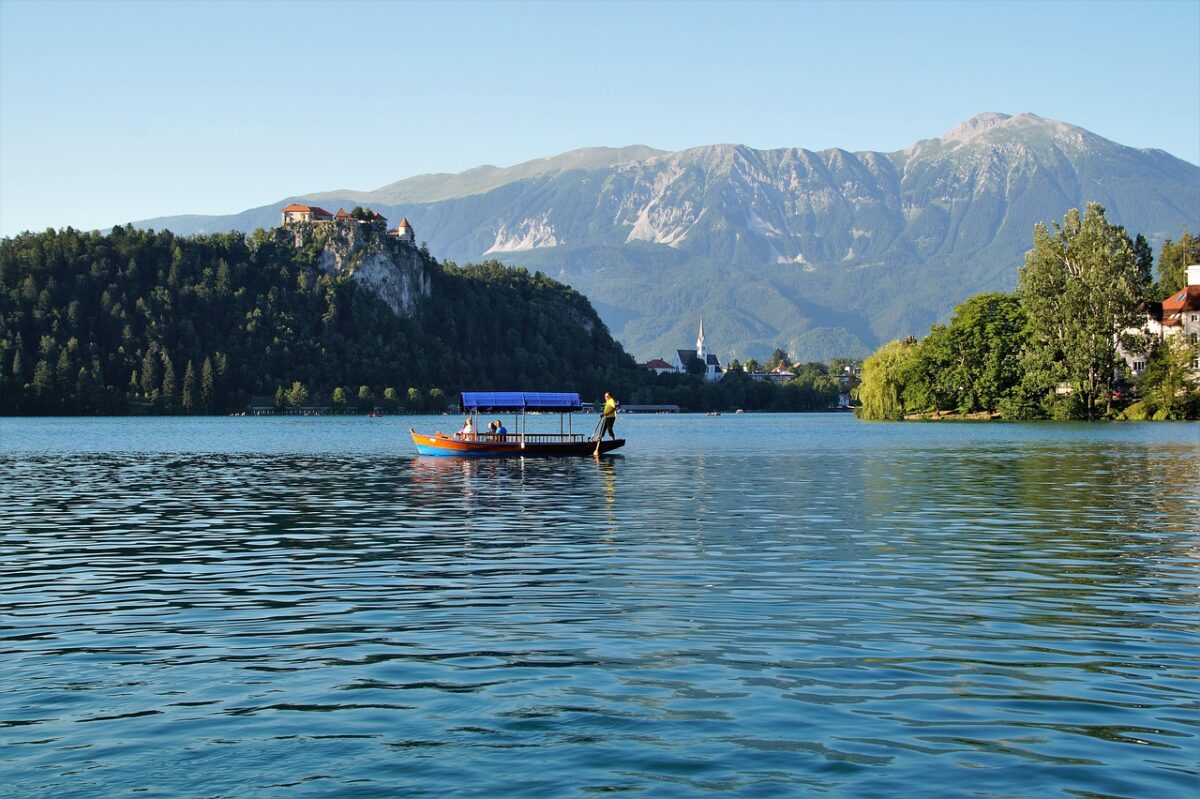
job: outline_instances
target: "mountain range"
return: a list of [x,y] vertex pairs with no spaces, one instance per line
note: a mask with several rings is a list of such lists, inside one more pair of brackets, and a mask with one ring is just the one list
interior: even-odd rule
[[497,260],[542,271],[586,294],[615,337],[640,360],[692,346],[702,316],[708,345],[724,359],[763,357],[779,346],[801,361],[866,354],[891,338],[923,333],[962,300],[980,291],[1012,291],[1036,222],[1060,221],[1066,211],[1095,200],[1107,208],[1109,219],[1157,244],[1200,226],[1200,168],[1162,151],[1125,147],[1073,125],[1028,114],[984,113],[938,138],[924,139],[899,152],[751,148],[727,143],[668,152],[640,146],[578,150],[505,168],[483,166],[457,174],[422,174],[366,192],[345,190],[301,195],[229,216],[181,216],[144,220],[133,224],[185,234],[275,227],[283,204],[300,201],[329,209],[369,206],[396,222],[406,216],[434,255],[454,261]]

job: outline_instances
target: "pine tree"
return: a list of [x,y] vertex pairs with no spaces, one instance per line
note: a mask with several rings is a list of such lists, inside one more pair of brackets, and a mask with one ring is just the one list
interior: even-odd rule
[[54,387],[54,378],[53,371],[49,363],[44,359],[40,359],[35,366],[32,383],[33,392],[40,398],[45,399],[51,398]]
[[1186,266],[1200,263],[1200,239],[1185,231],[1177,243],[1168,239],[1164,242],[1160,251],[1159,266],[1159,296],[1164,299],[1187,285]]
[[161,393],[163,408],[168,414],[176,409],[178,402],[177,393],[178,389],[176,376],[172,361],[165,351],[162,355],[163,365],[163,373]]
[[144,396],[148,397],[161,386],[162,379],[161,372],[161,361],[155,344],[151,343],[142,359],[139,385]]
[[182,390],[181,407],[184,412],[189,414],[193,412],[195,403],[196,381],[196,376],[193,361],[188,359],[186,366]]
[[1138,273],[1138,281],[1147,293],[1153,282],[1153,252],[1145,237],[1140,233],[1136,236],[1133,247],[1135,263]]
[[214,409],[214,369],[210,358],[206,356],[202,364],[201,381],[201,398],[203,411],[210,414]]

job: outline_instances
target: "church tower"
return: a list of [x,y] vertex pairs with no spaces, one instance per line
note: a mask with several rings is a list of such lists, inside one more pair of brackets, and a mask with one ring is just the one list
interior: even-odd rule
[[705,341],[703,323],[703,319],[701,316],[700,321],[699,332],[696,344],[696,357],[700,359],[702,362],[707,363],[706,360]]

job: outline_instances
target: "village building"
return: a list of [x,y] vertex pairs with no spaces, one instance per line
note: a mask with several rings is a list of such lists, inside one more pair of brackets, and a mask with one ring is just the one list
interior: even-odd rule
[[780,384],[785,383],[798,377],[789,367],[782,363],[780,363],[768,373],[767,379],[772,382]]
[[[1140,329],[1124,331],[1128,334],[1140,334],[1154,341],[1163,341],[1176,336],[1183,336],[1182,340],[1193,347],[1200,347],[1200,264],[1187,266],[1187,285],[1160,303],[1148,303],[1145,307],[1146,319]],[[1136,380],[1146,369],[1148,354],[1144,352],[1131,352],[1118,344],[1118,352],[1125,362],[1131,374]],[[1194,379],[1200,378],[1200,355],[1192,360],[1192,375]]]
[[298,222],[312,222],[333,221],[333,215],[324,209],[319,207],[293,203],[283,207],[281,214],[281,225]]
[[677,371],[673,365],[660,358],[656,358],[642,364],[640,364],[641,368],[653,371],[657,374],[673,373]]
[[722,379],[723,371],[720,362],[716,355],[708,351],[704,334],[703,319],[701,318],[696,348],[687,350],[683,349],[677,350],[675,355],[674,370],[680,373],[687,373],[689,364],[693,358],[699,359],[705,366],[704,379],[708,381],[716,381]]

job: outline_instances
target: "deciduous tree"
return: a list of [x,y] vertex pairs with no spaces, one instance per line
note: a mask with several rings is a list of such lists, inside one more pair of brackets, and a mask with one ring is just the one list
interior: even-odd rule
[[860,406],[856,412],[861,418],[871,420],[898,420],[904,417],[905,407],[903,397],[905,374],[916,352],[914,344],[905,341],[893,340],[882,347],[864,361],[862,379],[857,391]]
[[291,387],[286,393],[285,398],[288,405],[295,408],[298,408],[308,404],[309,396],[309,390],[299,381],[294,381]]
[[1118,358],[1116,348],[1118,332],[1140,324],[1138,305],[1143,298],[1133,247],[1123,229],[1108,222],[1103,207],[1092,202],[1081,217],[1076,208],[1067,213],[1061,225],[1056,223],[1053,232],[1040,222],[1034,229],[1034,245],[1019,273],[1019,295],[1030,321],[1031,347],[1042,350],[1046,356],[1063,364],[1067,381],[1083,413],[1089,419],[1096,416],[1101,400],[1107,404]]

